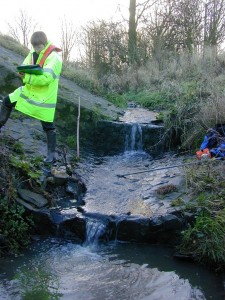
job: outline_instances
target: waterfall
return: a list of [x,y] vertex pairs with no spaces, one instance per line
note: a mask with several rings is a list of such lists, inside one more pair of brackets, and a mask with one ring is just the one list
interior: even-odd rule
[[125,151],[139,151],[139,152],[143,151],[142,138],[142,129],[140,125],[135,123],[136,124],[132,124],[129,128],[130,129],[128,133],[126,134],[125,143]]
[[106,231],[106,225],[100,222],[100,220],[91,219],[87,219],[86,228],[86,239],[84,245],[87,246],[97,246],[99,242],[99,241],[104,235]]

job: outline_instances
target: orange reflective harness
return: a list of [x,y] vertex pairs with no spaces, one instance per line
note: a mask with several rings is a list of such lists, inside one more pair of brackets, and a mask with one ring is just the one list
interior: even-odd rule
[[[43,55],[39,63],[37,63],[41,66],[39,67],[43,67],[44,64],[47,58],[53,51],[59,52],[63,51],[62,50],[54,45],[51,44],[45,51],[43,54]],[[33,55],[31,55],[31,64],[34,64],[33,57]]]

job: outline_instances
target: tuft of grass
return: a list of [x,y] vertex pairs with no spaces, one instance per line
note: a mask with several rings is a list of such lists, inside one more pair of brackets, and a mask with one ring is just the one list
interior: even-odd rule
[[25,153],[23,145],[21,142],[16,141],[13,146],[12,149],[13,152],[19,155],[24,155]]
[[177,191],[177,187],[176,186],[172,184],[167,184],[169,185],[165,185],[161,187],[157,188],[156,193],[162,195],[164,195],[172,192]]
[[185,202],[184,201],[182,198],[176,198],[178,199],[174,199],[171,203],[171,206],[176,207],[178,207],[184,205]]
[[40,180],[39,180],[42,173],[37,167],[37,162],[32,163],[32,160],[30,161],[23,159],[25,160],[22,160],[12,155],[10,158],[9,164],[13,167],[19,170],[24,176],[28,177],[28,179],[33,181],[40,185]]

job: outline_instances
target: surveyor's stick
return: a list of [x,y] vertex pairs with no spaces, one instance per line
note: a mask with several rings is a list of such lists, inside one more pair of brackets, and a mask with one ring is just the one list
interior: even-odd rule
[[80,118],[80,97],[78,97],[78,110],[77,125],[77,158],[80,158],[80,149],[79,140],[80,142],[79,138],[79,134]]

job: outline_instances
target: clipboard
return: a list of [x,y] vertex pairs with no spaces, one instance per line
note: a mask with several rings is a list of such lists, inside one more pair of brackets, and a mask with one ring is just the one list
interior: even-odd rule
[[36,64],[34,65],[26,65],[18,66],[17,69],[18,72],[32,74],[38,75],[42,75],[43,73],[43,69],[39,66],[41,65]]

